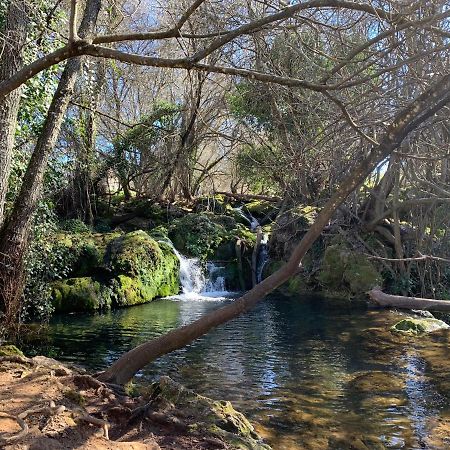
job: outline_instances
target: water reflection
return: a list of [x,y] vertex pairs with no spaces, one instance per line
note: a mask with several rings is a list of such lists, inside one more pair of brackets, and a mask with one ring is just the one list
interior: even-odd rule
[[[161,374],[167,374],[199,392],[212,397],[230,399],[237,407],[262,424],[259,429],[277,449],[424,448],[431,432],[431,422],[449,410],[448,400],[437,393],[426,372],[426,364],[408,343],[399,343],[393,335],[380,333],[397,318],[388,312],[369,312],[354,305],[316,297],[306,298],[271,298],[246,315],[220,327],[188,347],[161,358],[144,369],[139,375],[142,381],[150,380]],[[33,350],[97,370],[104,368],[120,354],[145,340],[192,321],[231,300],[216,301],[185,301],[163,300],[98,316],[69,316],[57,318],[51,324],[47,341]],[[448,341],[433,343],[438,348],[445,347]]]

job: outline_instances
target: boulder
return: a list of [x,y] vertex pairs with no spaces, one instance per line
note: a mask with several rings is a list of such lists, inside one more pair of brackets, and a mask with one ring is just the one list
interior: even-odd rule
[[177,294],[179,290],[179,261],[169,245],[162,242],[158,243],[145,232],[139,230],[122,236],[110,242],[105,255],[105,267],[112,274],[111,286],[113,303],[118,306],[126,306],[149,302],[155,298]]
[[421,318],[407,318],[400,321],[391,327],[391,331],[415,336],[436,331],[443,329],[448,329],[450,326],[444,322],[438,319],[426,317]]
[[53,283],[52,288],[52,303],[56,313],[85,312],[93,312],[111,307],[111,295],[108,287],[95,280],[91,277],[79,277],[64,280]]
[[343,244],[332,244],[326,248],[318,280],[324,288],[336,291],[344,289],[348,290],[351,295],[362,295],[372,288],[381,284],[383,280],[376,268],[365,255],[360,254],[350,250]]
[[52,286],[52,302],[57,313],[80,312],[91,312],[116,306],[126,306],[149,302],[155,298],[177,294],[179,290],[179,261],[169,245],[162,243],[158,243],[143,231],[139,230],[122,235],[118,234],[104,247],[100,247],[96,256],[90,262],[90,269],[92,276],[73,277],[65,280],[54,282]]

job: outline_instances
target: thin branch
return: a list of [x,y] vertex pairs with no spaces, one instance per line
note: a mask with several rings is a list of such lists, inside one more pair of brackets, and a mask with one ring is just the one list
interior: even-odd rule
[[423,255],[419,253],[419,256],[415,257],[401,258],[388,258],[377,256],[367,254],[363,254],[365,255],[370,259],[374,259],[382,261],[395,262],[406,262],[421,261],[432,260],[446,263],[450,263],[450,259],[443,258],[435,256],[429,255]]
[[77,21],[78,9],[77,0],[71,0],[71,7],[69,25],[69,43],[72,43],[78,40],[77,27]]

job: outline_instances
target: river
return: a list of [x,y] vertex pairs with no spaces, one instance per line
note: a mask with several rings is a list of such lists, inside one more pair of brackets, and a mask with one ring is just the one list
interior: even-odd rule
[[[427,362],[410,342],[397,341],[381,332],[398,319],[398,313],[367,310],[363,305],[316,296],[285,297],[274,294],[249,313],[211,332],[188,347],[161,358],[144,369],[138,376],[138,382],[147,382],[165,374],[202,394],[215,398],[229,400],[251,419],[259,423],[258,429],[275,449],[378,448],[450,448],[432,436],[437,423],[449,416],[449,400],[440,393],[427,370]],[[183,295],[170,299],[164,299],[143,305],[92,316],[74,315],[56,317],[51,321],[46,339],[33,347],[33,351],[95,370],[103,369],[125,351],[146,340],[194,320],[203,314],[233,300],[202,295]],[[441,336],[430,344],[435,351],[448,352],[448,339]]]

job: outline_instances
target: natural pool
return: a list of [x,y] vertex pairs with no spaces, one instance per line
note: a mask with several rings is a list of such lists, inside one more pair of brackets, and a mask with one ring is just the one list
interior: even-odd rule
[[[443,331],[423,339],[405,338],[387,331],[400,315],[391,311],[368,310],[361,305],[315,296],[289,297],[273,296],[260,304],[255,310],[217,329],[188,347],[154,362],[139,374],[140,381],[151,380],[162,374],[168,375],[200,393],[215,398],[229,400],[250,418],[260,424],[258,430],[275,449],[376,449],[380,448],[429,449],[449,449],[450,400],[445,394],[450,391],[450,363],[449,332]],[[144,305],[93,316],[77,315],[58,317],[51,322],[46,340],[33,347],[33,351],[96,370],[102,369],[125,351],[146,340],[193,320],[231,299],[191,299],[165,299]]]

